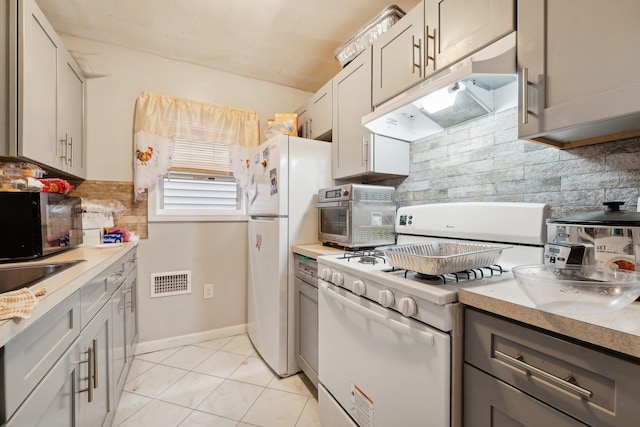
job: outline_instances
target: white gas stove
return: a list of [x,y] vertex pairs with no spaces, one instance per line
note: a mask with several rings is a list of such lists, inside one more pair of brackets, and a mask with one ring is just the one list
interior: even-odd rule
[[[459,426],[461,421],[462,312],[457,295],[459,289],[491,283],[511,281],[516,285],[510,270],[515,265],[542,263],[549,210],[546,205],[523,203],[452,203],[402,207],[396,212],[397,245],[418,244],[434,244],[442,242],[494,244],[504,246],[496,264],[478,266],[461,272],[432,276],[391,266],[382,249],[319,257],[319,367],[320,377],[319,398],[322,425],[349,426],[381,426],[402,420],[402,425],[418,425],[426,419],[432,420],[434,426]],[[372,373],[378,370],[387,371],[383,379],[376,379]],[[389,394],[388,390],[404,390]],[[397,382],[392,388],[388,381]]]
[[446,315],[446,305],[457,302],[457,291],[462,288],[479,286],[488,282],[514,281],[510,269],[517,265],[542,263],[546,231],[545,221],[549,214],[548,206],[541,204],[509,203],[451,203],[403,207],[398,210],[396,218],[396,230],[398,234],[398,245],[447,241],[466,242],[498,243],[505,246],[497,265],[483,266],[466,271],[436,276],[430,276],[408,270],[395,268],[390,265],[381,249],[357,251],[344,254],[319,257],[319,278],[399,312],[408,317],[412,317],[445,331],[451,331],[453,319]]

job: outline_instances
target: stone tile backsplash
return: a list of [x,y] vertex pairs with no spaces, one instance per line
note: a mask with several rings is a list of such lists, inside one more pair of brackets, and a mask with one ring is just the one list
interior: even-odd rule
[[116,200],[121,202],[124,206],[125,210],[119,214],[114,216],[114,226],[133,232],[141,238],[148,238],[147,207],[147,199],[136,202],[134,198],[134,190],[133,182],[109,181],[97,181],[87,180],[75,187],[71,194],[80,197],[87,199],[104,200]]
[[602,202],[617,200],[626,202],[623,209],[635,211],[640,190],[640,137],[565,150],[517,139],[517,110],[513,108],[442,132],[411,144],[411,168],[409,177],[389,180],[379,183],[396,186],[398,206],[432,203],[472,201],[533,202],[545,203],[551,206],[553,217],[566,216],[576,212],[602,210]]

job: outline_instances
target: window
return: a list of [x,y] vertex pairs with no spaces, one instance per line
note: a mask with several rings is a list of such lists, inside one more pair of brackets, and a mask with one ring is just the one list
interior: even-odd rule
[[165,176],[158,185],[160,198],[158,207],[160,211],[177,214],[192,214],[196,213],[200,215],[222,214],[233,214],[242,213],[242,192],[233,177],[207,174],[172,173]]
[[225,215],[243,215],[242,191],[236,179],[232,176],[228,145],[219,143],[199,142],[192,142],[174,138],[174,147],[171,171],[159,180],[156,192],[156,218],[184,220],[188,217],[193,220],[202,219],[206,220]]
[[149,201],[149,220],[154,221],[198,221],[225,220],[225,216],[233,220],[244,219],[243,189],[248,181],[248,155],[259,143],[259,121],[257,113],[208,103],[143,92],[137,99],[134,120],[134,189],[136,200],[148,191]]

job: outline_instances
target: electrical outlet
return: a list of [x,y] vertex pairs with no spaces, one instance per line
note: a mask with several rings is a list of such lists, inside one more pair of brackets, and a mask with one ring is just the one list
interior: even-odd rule
[[203,298],[206,299],[212,299],[213,297],[214,289],[214,285],[212,284],[204,284]]

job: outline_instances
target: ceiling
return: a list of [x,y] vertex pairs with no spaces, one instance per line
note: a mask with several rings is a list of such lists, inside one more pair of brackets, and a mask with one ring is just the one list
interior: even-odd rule
[[[36,0],[55,30],[62,33],[121,46],[211,68],[312,92],[317,90],[342,68],[333,54],[340,45],[390,5],[387,0],[99,0]],[[418,4],[420,0],[396,0],[394,4],[406,12]]]

